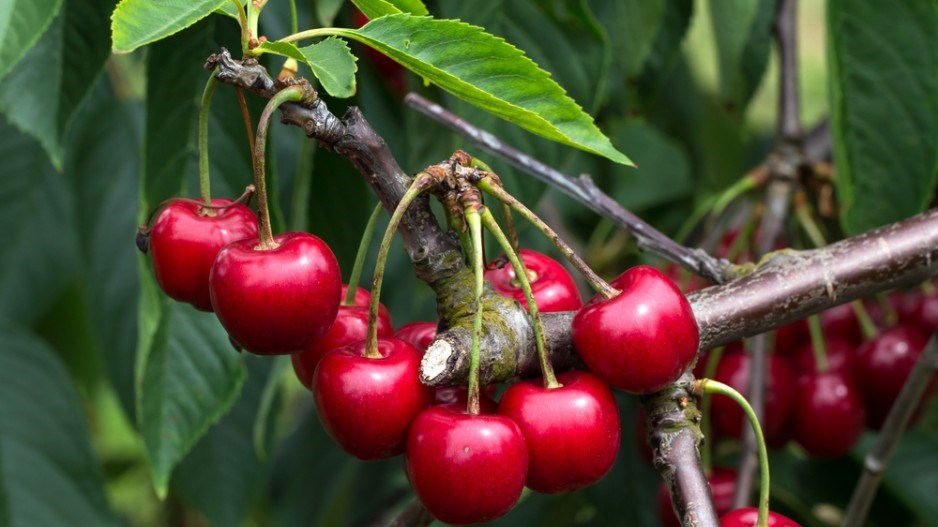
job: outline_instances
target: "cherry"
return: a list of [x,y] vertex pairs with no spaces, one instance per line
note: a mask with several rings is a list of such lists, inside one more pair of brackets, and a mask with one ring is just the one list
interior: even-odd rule
[[774,352],[784,355],[789,356],[796,352],[803,343],[809,340],[809,330],[806,320],[800,320],[780,327],[775,331],[775,343]]
[[345,451],[362,460],[382,459],[403,453],[406,445],[407,435],[412,423],[419,413],[429,406],[432,398],[432,390],[420,383],[418,374],[421,353],[406,342],[391,338],[378,338],[379,359],[365,356],[366,344],[364,340],[329,352],[320,361],[313,378],[313,393],[319,418],[327,432]]
[[[732,510],[736,485],[737,473],[733,470],[721,468],[715,468],[707,477],[717,515],[721,516],[726,514]],[[680,527],[680,522],[674,512],[668,486],[662,481],[659,486],[657,497],[659,516],[664,527]]]
[[825,335],[830,335],[839,337],[858,345],[863,342],[863,336],[861,326],[851,303],[845,303],[828,309],[820,313],[819,316],[822,328]]
[[[292,365],[297,377],[304,386],[311,389],[313,376],[316,366],[324,355],[331,350],[343,347],[366,338],[367,331],[370,294],[359,288],[356,292],[354,306],[345,306],[340,304],[335,321],[326,334],[320,339],[312,343],[307,350],[291,356]],[[378,324],[378,337],[389,337],[393,335],[393,326],[388,312],[382,304],[379,309]],[[341,297],[344,298],[347,286],[343,284]]]
[[[734,510],[723,516],[720,521],[721,527],[755,527],[758,516],[758,509],[754,508],[743,508]],[[768,527],[800,527],[800,525],[789,518],[780,514],[769,511],[767,523]]]
[[[762,422],[763,431],[767,441],[775,444],[786,441],[786,422],[794,404],[796,376],[786,358],[773,354],[768,357],[767,366],[767,388],[765,411]],[[750,357],[744,351],[724,354],[717,368],[714,379],[732,387],[748,398],[749,384]],[[714,395],[712,401],[712,420],[719,434],[739,439],[743,426],[743,414],[738,405],[729,398],[721,395]]]
[[[209,293],[209,274],[218,252],[229,243],[245,239],[257,238],[257,219],[250,209],[239,203],[223,209],[216,209],[214,215],[205,214],[205,209],[194,203],[183,201],[173,201],[160,212],[151,230],[149,241],[149,252],[152,258],[155,277],[161,289],[169,296],[178,301],[190,303],[202,311],[213,311]],[[211,200],[214,206],[225,206],[231,204],[232,200],[216,198]]]
[[433,322],[412,322],[400,327],[395,333],[395,337],[410,343],[419,350],[424,351],[429,347],[435,337],[437,329],[437,323]]
[[[360,287],[356,287],[353,301],[353,305],[368,308],[370,303],[371,295],[368,290]],[[383,304],[379,304],[379,318],[384,318],[390,321],[391,317],[389,312]],[[347,284],[342,284],[341,291],[341,297],[344,301],[349,285]]]
[[865,409],[860,393],[848,375],[836,371],[809,375],[801,379],[793,412],[794,438],[810,455],[817,457],[837,457],[848,453],[862,435],[866,419]]
[[897,310],[900,320],[907,324],[915,326],[926,335],[930,335],[938,330],[938,296],[932,295],[913,294],[906,297]]
[[580,371],[569,371],[556,376],[562,387],[550,389],[544,387],[541,379],[528,380],[514,384],[506,390],[499,404],[498,412],[514,421],[521,429],[528,447],[529,461],[526,485],[533,490],[543,493],[568,492],[594,484],[605,476],[612,467],[618,451],[620,436],[618,412],[615,400],[609,387],[593,374]]
[[[583,305],[573,279],[562,265],[544,254],[529,249],[521,249],[518,254],[527,269],[532,292],[539,311],[545,313],[578,310]],[[489,268],[484,274],[486,280],[490,281],[495,291],[502,295],[516,300],[527,309],[527,302],[513,266],[508,262],[505,266]]]
[[315,341],[325,335],[336,318],[340,297],[341,282],[338,264],[329,246],[316,236],[306,233],[292,232],[273,237],[278,247],[268,250],[257,250],[258,239],[244,240],[230,244],[220,251],[210,274],[210,293],[213,307],[219,320],[234,340],[247,350],[260,355],[295,353],[305,350]]
[[[855,358],[855,344],[836,336],[828,336],[825,340],[826,349],[827,371],[843,373],[849,376],[853,373]],[[798,348],[792,357],[796,372],[801,375],[810,375],[817,371],[813,344],[809,341]]]
[[874,429],[880,428],[926,344],[926,339],[917,328],[902,325],[885,330],[872,340],[867,342],[858,349],[856,367],[856,378],[866,404],[868,423]]
[[621,290],[620,294],[608,300],[598,294],[578,311],[572,320],[572,340],[578,353],[591,370],[612,386],[633,393],[649,393],[659,390],[676,379],[689,367],[697,352],[699,341],[698,328],[689,303],[674,284],[656,269],[646,266],[637,266],[625,272],[614,280],[610,285]]
[[452,405],[433,406],[421,413],[414,422],[409,435],[405,457],[407,474],[417,496],[432,515],[443,522],[451,524],[467,524],[491,521],[504,515],[512,509],[520,497],[527,474],[528,458],[527,448],[520,428],[509,418],[498,415],[473,415],[466,413],[463,407]]

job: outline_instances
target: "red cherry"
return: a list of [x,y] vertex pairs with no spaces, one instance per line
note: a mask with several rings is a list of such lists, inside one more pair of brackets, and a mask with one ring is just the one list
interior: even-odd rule
[[854,343],[858,346],[863,340],[863,336],[861,326],[851,303],[846,303],[828,309],[820,313],[819,316],[822,328],[825,335],[836,336]]
[[432,515],[445,523],[459,525],[491,521],[506,514],[514,507],[522,492],[527,472],[528,456],[524,438],[518,425],[508,418],[498,415],[473,415],[465,413],[464,408],[452,405],[433,406],[417,417],[410,431],[405,457],[407,474],[417,496]]
[[[855,359],[855,345],[844,339],[834,336],[828,336],[825,343],[826,347],[827,371],[852,375]],[[796,372],[800,375],[813,375],[817,370],[813,344],[809,341],[798,348],[792,358]]]
[[[353,305],[368,308],[370,304],[371,296],[370,292],[366,289],[357,286],[353,301]],[[379,303],[379,316],[385,318],[389,321],[391,320],[390,313],[384,305]],[[340,298],[344,301],[349,285],[347,284],[342,284],[341,289],[341,294]]]
[[670,280],[675,283],[684,294],[699,290],[709,286],[710,284],[707,280],[695,274],[685,271],[679,266],[672,262],[668,262],[662,270],[663,274]]
[[926,337],[921,334],[918,329],[910,326],[897,326],[884,331],[872,340],[867,342],[858,349],[856,367],[856,379],[867,408],[868,424],[875,429],[880,428],[926,344]]
[[809,330],[806,320],[800,320],[778,328],[775,332],[775,352],[786,356],[790,356],[796,352],[803,343],[809,340]]
[[338,264],[329,246],[316,236],[306,233],[293,232],[275,236],[274,241],[280,245],[273,250],[257,250],[258,239],[244,240],[230,244],[220,251],[210,274],[210,294],[217,317],[233,339],[245,349],[260,355],[295,353],[305,350],[316,340],[326,334],[336,317],[340,298],[341,278]]
[[398,328],[395,334],[396,338],[409,342],[420,351],[425,352],[435,337],[437,329],[437,323],[433,322],[412,322]]
[[[528,271],[532,292],[539,311],[545,313],[578,310],[583,305],[573,279],[562,265],[544,254],[529,249],[520,249],[519,255]],[[517,280],[514,267],[508,263],[500,268],[493,268],[484,272],[485,279],[490,281],[495,291],[502,295],[516,300],[527,310],[527,302],[520,284]]]
[[859,391],[847,375],[835,371],[810,375],[803,378],[800,383],[793,413],[794,439],[811,455],[817,457],[837,457],[848,453],[862,435],[866,420],[865,408]]
[[[304,386],[311,389],[313,376],[317,365],[324,355],[331,350],[343,347],[366,338],[367,334],[368,317],[370,296],[367,291],[359,289],[355,298],[356,305],[350,306],[339,306],[335,321],[327,333],[320,339],[316,341],[305,351],[291,355],[292,364],[297,377]],[[379,309],[377,333],[379,337],[389,337],[393,335],[393,324],[383,305]],[[348,286],[343,285],[342,298],[344,298],[345,290]]]
[[[212,312],[212,307],[209,292],[209,274],[218,252],[229,243],[245,239],[255,239],[257,235],[257,219],[252,211],[241,203],[217,210],[213,216],[201,214],[202,208],[194,203],[182,201],[173,201],[160,212],[150,232],[149,250],[157,283],[166,294],[175,300],[192,304],[199,310]],[[233,200],[214,198],[212,204],[218,206],[230,205]]]
[[572,337],[575,348],[591,370],[612,386],[633,393],[649,393],[659,390],[676,379],[689,367],[697,352],[699,341],[698,328],[689,303],[674,284],[656,269],[646,266],[636,266],[618,277],[610,284],[622,293],[609,300],[597,295],[575,314],[572,324]]
[[[758,516],[758,509],[754,508],[743,508],[732,511],[721,518],[720,523],[721,527],[755,527]],[[769,511],[767,523],[768,527],[800,527],[800,525],[789,518],[780,514]]]
[[[736,485],[737,473],[733,470],[721,468],[714,468],[707,478],[717,515],[722,516],[732,510]],[[662,481],[658,488],[657,499],[659,511],[659,516],[664,527],[680,527],[680,522],[674,513],[669,491],[667,485]]]
[[[768,357],[767,366],[767,396],[762,426],[766,441],[775,444],[786,440],[786,422],[794,404],[796,383],[796,377],[787,360],[774,354]],[[745,352],[725,353],[717,368],[714,379],[732,387],[748,398],[750,358]],[[739,439],[744,424],[743,413],[736,403],[729,398],[721,395],[714,395],[712,401],[712,420],[719,434]]]
[[[435,388],[433,405],[455,405],[461,407],[466,408],[468,403],[468,388],[460,386],[443,386]],[[498,385],[489,385],[481,388],[479,400],[482,414],[493,414],[497,412],[497,404],[494,399],[498,389]]]
[[914,294],[909,296],[902,302],[897,310],[901,321],[910,325],[916,326],[923,334],[930,335],[938,330],[938,296],[934,295],[929,296],[918,294]]
[[509,387],[500,401],[498,411],[518,424],[525,438],[529,455],[528,473],[526,485],[533,490],[543,493],[568,492],[594,484],[604,477],[611,469],[617,455],[620,439],[618,412],[615,400],[609,387],[596,376],[587,372],[569,371],[556,376],[563,387],[551,389],[544,388],[542,379],[525,380]]
[[366,343],[362,341],[329,352],[320,361],[313,378],[313,392],[318,415],[326,431],[345,451],[362,460],[382,459],[403,453],[406,445],[408,431],[417,415],[430,405],[433,390],[420,383],[418,374],[421,355],[414,347],[403,341],[391,338],[378,339],[379,358],[365,357]]

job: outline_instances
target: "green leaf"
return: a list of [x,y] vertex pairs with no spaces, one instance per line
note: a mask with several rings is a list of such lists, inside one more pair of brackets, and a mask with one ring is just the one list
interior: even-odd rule
[[[240,19],[239,13],[231,0],[227,0],[217,9],[216,9],[215,13],[225,15],[230,17],[236,20]],[[248,0],[237,0],[243,6],[245,6]]]
[[174,492],[178,492],[186,502],[208,519],[210,525],[225,526],[242,525],[254,497],[263,487],[265,468],[254,451],[252,440],[252,428],[261,404],[262,394],[271,370],[271,362],[268,357],[247,356],[248,377],[243,389],[230,413],[213,426],[179,465],[174,474],[171,483]]
[[[110,509],[105,494],[103,478],[92,451],[83,408],[65,369],[47,345],[31,334],[3,322],[0,326],[0,458],[0,494],[5,494],[7,523],[12,527],[71,525],[109,526],[118,524]],[[0,525],[4,522],[0,504]]]
[[922,525],[938,526],[938,503],[934,499],[934,489],[938,487],[938,440],[918,431],[912,431],[903,436],[884,476],[884,487],[916,514]]
[[0,224],[4,228],[0,250],[0,319],[12,320],[27,325],[35,323],[52,304],[64,289],[78,275],[76,237],[74,227],[69,221],[74,205],[64,176],[55,171],[39,144],[30,137],[20,133],[0,117],[0,159],[4,159],[0,166],[0,204]]
[[[161,297],[157,303],[158,312],[149,312],[150,305],[144,306],[141,316],[156,319],[157,325],[148,346],[138,351],[137,389],[138,393],[138,418],[156,491],[161,496],[165,496],[172,469],[207,431],[210,425],[218,421],[229,409],[238,395],[245,378],[242,356],[232,348],[226,333],[213,314],[196,311],[193,307]],[[145,282],[153,282],[151,274],[147,272],[140,279]]]
[[150,0],[122,0],[113,11],[111,29],[114,53],[127,53],[141,46],[158,41],[189,27],[221,7],[231,0],[161,0],[157,2]]
[[775,0],[715,0],[710,2],[710,14],[716,44],[720,77],[720,92],[725,105],[733,109],[745,109],[756,90],[766,70],[771,43],[770,27],[775,10]]
[[335,19],[340,9],[345,4],[344,0],[316,0],[314,8],[316,17],[322,27],[326,27],[334,25]]
[[621,122],[611,127],[611,136],[616,144],[630,144],[635,152],[635,160],[639,167],[638,177],[613,177],[611,195],[619,203],[630,210],[638,211],[690,196],[693,191],[693,183],[687,154],[681,146],[655,128],[641,122]]
[[17,127],[39,140],[57,168],[61,168],[65,134],[72,117],[86,97],[91,87],[101,72],[109,53],[109,44],[106,37],[108,18],[113,2],[109,0],[66,0],[63,8],[41,40],[27,53],[26,58],[14,69],[0,86],[0,108]]
[[8,0],[0,8],[0,79],[4,78],[34,44],[48,27],[60,8],[62,0]]
[[924,210],[931,200],[938,182],[938,32],[938,8],[932,0],[908,0],[889,2],[866,2],[855,0],[831,0],[827,5],[828,62],[831,66],[830,84],[836,187],[841,207],[840,220],[847,234],[858,234],[875,227],[899,220]]
[[632,78],[640,72],[653,47],[667,10],[671,8],[671,4],[663,0],[621,0],[614,2],[594,2],[598,20],[605,26],[613,47],[613,60],[626,78]]
[[356,7],[370,20],[378,18],[382,16],[404,13],[408,13],[420,16],[425,16],[430,14],[421,0],[352,0]]
[[542,70],[515,47],[475,26],[452,20],[443,20],[400,14],[379,18],[356,30],[336,28],[330,31],[338,35],[360,41],[376,49],[450,93],[543,137],[599,155],[619,163],[631,165],[627,157],[615,149],[584,111]]
[[255,48],[259,51],[289,57],[306,64],[310,67],[324,89],[331,95],[338,98],[347,98],[353,96],[356,90],[356,83],[355,74],[357,70],[356,59],[345,41],[334,37],[325,39],[313,45],[299,48],[291,43],[283,42],[266,42]]

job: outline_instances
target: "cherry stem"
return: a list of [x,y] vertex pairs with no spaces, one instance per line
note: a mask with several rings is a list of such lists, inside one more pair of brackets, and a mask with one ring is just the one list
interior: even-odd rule
[[374,269],[369,308],[368,328],[366,344],[366,357],[379,359],[377,325],[380,302],[380,296],[387,258],[389,253],[391,242],[399,224],[409,206],[418,196],[432,185],[434,179],[429,174],[422,172],[417,174],[397,205],[391,216],[380,245]]
[[760,167],[737,181],[718,194],[712,196],[704,200],[693,210],[691,214],[683,224],[674,239],[683,242],[705,216],[718,217],[726,208],[731,203],[739,196],[755,188],[758,184],[757,174]]
[[[870,340],[874,338],[878,332],[878,328],[861,300],[856,300],[851,303],[851,307],[858,320],[864,340]],[[891,318],[889,314],[893,307],[886,301],[882,303],[884,311],[887,315],[887,319]],[[891,315],[893,319],[895,315],[894,311]]]
[[290,11],[291,17],[291,33],[298,33],[298,20],[296,4],[296,0],[289,0]]
[[253,153],[254,182],[257,196],[259,243],[255,250],[272,250],[279,246],[273,239],[267,198],[265,170],[266,161],[265,157],[266,145],[266,139],[270,121],[273,114],[279,106],[286,102],[297,102],[302,100],[307,96],[305,88],[299,86],[290,86],[278,92],[269,100],[260,117],[258,125]]
[[605,298],[609,299],[617,296],[620,292],[596,274],[551,228],[529,209],[497,184],[493,183],[490,177],[485,176],[477,184],[480,189],[507,205],[534,225],[544,236],[550,240],[581,274],[591,286]]
[[760,472],[760,487],[759,494],[757,527],[766,527],[768,518],[770,481],[768,455],[762,430],[754,411],[746,399],[732,387],[717,381],[709,379],[701,379],[695,382],[695,391],[698,396],[705,394],[718,394],[727,396],[739,405],[749,420],[758,449]]
[[468,232],[464,228],[464,224],[461,220],[461,216],[457,216],[451,211],[447,210],[446,215],[449,228],[457,233],[463,253],[468,257],[472,251],[472,247]]
[[360,280],[364,265],[373,236],[377,222],[383,210],[383,205],[379,202],[374,209],[370,216],[363,233],[349,279],[346,294],[341,304],[344,306],[355,306],[354,301]]
[[936,296],[936,288],[934,284],[930,281],[926,281],[921,284],[921,288],[926,296]]
[[[710,409],[712,402],[712,395],[704,393],[700,399],[700,407],[702,418],[700,428],[705,439],[701,453],[701,462],[702,468],[705,474],[710,474],[712,467],[712,459],[713,439],[711,435],[712,422]],[[704,371],[704,378],[713,378],[720,361],[725,351],[725,347],[721,347],[711,351],[708,356]]]
[[818,315],[811,315],[808,319],[809,332],[815,360],[815,369],[817,373],[824,373],[828,371],[829,366],[827,358],[827,349],[823,330],[821,324],[820,319]]
[[[514,221],[511,208],[506,202],[500,202],[505,222],[505,232],[512,248],[515,253],[520,253],[520,249],[519,240]],[[493,173],[493,171],[486,162],[472,156],[469,163],[471,167],[479,169],[486,172]]]
[[470,355],[470,365],[468,381],[468,396],[467,413],[477,416],[480,412],[480,392],[479,381],[480,347],[483,309],[482,300],[484,285],[484,263],[482,229],[479,212],[474,204],[466,208],[465,217],[468,224],[472,243],[471,259],[474,276],[474,297],[475,307]]
[[253,132],[253,128],[249,110],[241,87],[236,87],[235,89],[241,110],[249,143],[250,151],[253,153],[255,145],[255,141]]
[[545,388],[551,389],[563,386],[557,380],[547,353],[547,345],[540,313],[536,304],[528,277],[528,272],[523,262],[496,221],[490,210],[481,206],[480,211],[482,223],[494,236],[514,268],[516,277],[524,293],[533,322],[537,350]]
[[218,80],[214,77],[217,69],[210,76],[206,84],[202,95],[199,113],[198,132],[198,154],[199,180],[200,192],[202,199],[206,205],[211,205],[210,176],[210,172],[208,142],[208,127],[210,103]]
[[242,54],[246,55],[249,50],[249,43],[250,37],[248,31],[248,26],[247,15],[243,6],[240,0],[231,0],[231,2],[235,4],[239,23],[241,30],[241,38]]
[[819,226],[815,221],[812,215],[806,198],[803,193],[798,193],[794,200],[794,211],[797,219],[802,228],[815,247],[822,247],[827,245],[826,240]]

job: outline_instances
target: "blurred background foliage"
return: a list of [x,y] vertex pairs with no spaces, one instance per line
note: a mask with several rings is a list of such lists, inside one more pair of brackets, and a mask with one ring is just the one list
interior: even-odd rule
[[[167,300],[156,289],[146,260],[135,251],[132,236],[151,206],[173,195],[196,195],[195,123],[198,100],[208,73],[201,66],[211,52],[239,47],[236,23],[214,16],[170,38],[129,55],[109,56],[108,18],[115,0],[47,0],[36,3],[38,41],[0,82],[0,227],[0,526],[91,525],[248,525],[252,526],[375,525],[396,513],[412,497],[399,459],[364,464],[344,454],[327,437],[314,414],[311,397],[294,378],[288,360],[238,355],[213,317]],[[457,2],[429,2],[431,14],[472,22],[518,46],[552,75],[639,167],[637,171],[533,136],[407,77],[406,85],[570,176],[588,172],[611,196],[665,232],[675,234],[693,210],[765,160],[775,134],[778,69],[770,35],[774,1],[662,0],[581,1],[529,0]],[[275,195],[275,229],[308,229],[329,242],[347,275],[375,197],[345,159],[318,148],[296,128],[274,126],[269,168]],[[624,439],[613,473],[594,487],[555,497],[529,494],[500,525],[658,525],[654,497],[661,480],[640,454],[633,431],[637,399],[619,396]],[[327,100],[334,114],[358,104],[409,173],[472,146],[402,104],[402,93],[364,57],[359,62],[359,91],[353,100]],[[482,155],[504,179],[506,187],[552,224],[608,278],[636,262],[663,263],[636,250],[632,240],[584,207],[496,159]],[[869,437],[850,458],[812,461],[794,449],[774,453],[774,507],[814,527],[836,520],[857,477]],[[870,525],[938,525],[938,420],[930,417],[906,438],[873,510]],[[809,129],[831,115],[828,15],[848,11],[858,2],[805,0],[798,5],[799,78],[802,123]],[[233,89],[220,85],[211,108],[210,143],[213,190],[217,196],[236,196],[252,178],[247,140]],[[392,251],[383,299],[397,324],[435,318],[432,292],[415,278],[400,243]],[[301,27],[352,24],[349,6],[338,0],[298,1]],[[706,231],[694,231],[690,244],[713,245],[722,231],[752,217],[758,207],[746,200]],[[275,37],[289,33],[289,10],[286,1],[272,0],[261,20],[262,33]],[[551,253],[533,229],[521,227],[523,245]],[[869,7],[855,23],[874,27],[882,14]],[[933,196],[935,170],[920,182]],[[271,72],[279,71],[280,59],[264,57]],[[260,114],[261,102],[248,97],[253,116]],[[832,237],[840,236],[840,223],[827,223]],[[154,484],[167,488],[164,502],[158,497]],[[732,447],[720,455],[732,462]]]

